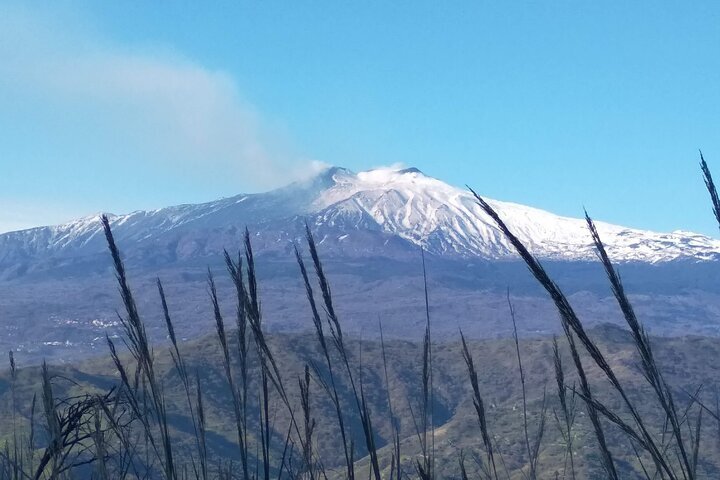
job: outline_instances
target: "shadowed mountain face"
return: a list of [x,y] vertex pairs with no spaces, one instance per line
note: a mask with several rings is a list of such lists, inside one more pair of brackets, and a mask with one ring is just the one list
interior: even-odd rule
[[[358,365],[362,356],[363,376],[384,478],[391,478],[388,471],[392,449],[392,423],[386,400],[390,396],[399,427],[404,472],[412,479],[419,449],[411,406],[417,412],[421,409],[423,348],[420,330],[415,337],[419,341],[391,340],[386,342],[388,380],[385,384],[380,341],[349,339],[353,365]],[[479,389],[484,399],[490,434],[496,439],[496,452],[503,457],[504,469],[513,480],[527,479],[526,456],[523,439],[522,394],[513,339],[469,341],[469,348],[478,369]],[[471,458],[484,455],[472,393],[458,341],[445,342],[436,342],[433,348],[433,397],[437,478],[458,478],[458,456],[461,449]],[[212,458],[239,463],[231,398],[220,360],[221,354],[214,333],[179,346],[190,371],[200,371],[208,430],[207,440]],[[530,430],[534,440],[545,392],[547,396],[548,418],[543,438],[538,479],[552,479],[565,465],[563,437],[553,413],[561,410],[555,390],[552,343],[548,338],[519,341],[525,369]],[[693,392],[703,384],[703,399],[712,407],[714,386],[720,372],[720,365],[707,359],[720,356],[720,339],[681,337],[651,339],[661,369],[681,406],[687,403],[685,392]],[[589,331],[632,398],[648,399],[637,404],[641,414],[658,439],[665,418],[651,395],[638,367],[640,360],[629,334],[613,326],[600,326]],[[326,375],[322,356],[315,335],[278,334],[269,336],[270,347],[278,363],[297,415],[299,399],[298,382],[306,364],[314,364]],[[186,461],[195,448],[193,432],[182,386],[167,349],[157,347],[155,362],[167,400],[173,442],[180,461]],[[100,393],[118,384],[117,372],[104,347],[100,358],[71,365],[50,367],[57,377],[53,384],[58,399],[82,391]],[[317,422],[315,435],[317,454],[328,469],[328,479],[343,479],[343,453],[332,405],[322,388],[313,380],[310,391],[311,414]],[[13,394],[10,389],[10,374],[0,368],[0,441],[11,432],[12,417],[7,413],[13,397],[18,399],[22,421],[27,423],[32,396],[41,390],[39,368],[20,369]],[[578,413],[573,429],[577,479],[605,479],[594,434],[583,404],[578,399]],[[343,412],[357,452],[357,478],[368,478],[368,459],[349,383],[343,375],[338,385]],[[633,447],[623,432],[608,422],[605,430],[621,479],[643,478],[633,455]],[[703,419],[698,478],[719,478],[720,462],[716,448],[717,425],[713,419]],[[274,458],[280,458],[289,420],[288,413],[272,392]],[[587,369],[595,394],[607,404],[616,405],[611,389],[605,388],[604,377],[597,368]],[[259,365],[253,359],[250,370],[251,392],[258,392]],[[250,427],[251,437],[258,429],[256,405],[251,402]],[[559,346],[566,368],[572,361],[563,339]],[[571,385],[578,379],[570,369],[565,380]],[[38,443],[44,442],[44,430],[38,428]],[[234,334],[230,339],[230,351],[236,351]],[[478,472],[469,478],[485,478]],[[593,363],[582,353],[587,366]],[[469,460],[473,473],[477,467]],[[124,356],[125,365],[133,365]]]
[[[234,308],[228,283],[223,283],[222,251],[238,251],[245,227],[249,228],[257,258],[268,328],[280,330],[306,330],[311,323],[291,245],[302,244],[306,222],[314,234],[349,331],[365,335],[376,331],[378,317],[385,319],[387,334],[402,337],[415,332],[424,319],[420,247],[426,249],[431,308],[439,336],[455,336],[459,327],[473,337],[494,337],[509,334],[505,288],[511,287],[523,334],[545,334],[557,331],[558,323],[553,309],[503,237],[465,190],[454,188],[415,169],[354,172],[334,167],[313,178],[267,193],[237,196],[199,205],[185,205],[110,217],[113,231],[126,260],[131,281],[152,334],[164,336],[154,282],[157,275],[165,282],[171,309],[182,335],[192,338],[213,328],[205,284],[207,265],[217,273],[229,316]],[[0,234],[0,348],[17,350],[31,362],[43,357],[61,359],[90,353],[118,328],[114,309],[120,304],[98,215],[58,226]],[[716,334],[720,304],[720,241],[687,232],[662,234],[597,223],[598,229],[612,259],[620,264],[629,291],[650,330],[658,334],[692,333]],[[490,201],[510,227],[546,265],[589,323],[620,320],[602,271],[594,261],[592,243],[583,220],[566,218],[516,204]]]

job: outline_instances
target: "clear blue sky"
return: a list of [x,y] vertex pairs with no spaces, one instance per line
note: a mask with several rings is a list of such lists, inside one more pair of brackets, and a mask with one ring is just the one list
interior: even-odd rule
[[597,219],[642,228],[717,233],[698,167],[698,147],[720,178],[720,2],[606,2],[558,1],[536,2],[309,1],[147,2],[0,2],[0,230],[57,222],[98,211],[120,212],[216,198],[278,186],[325,163],[358,170],[400,163],[457,185],[469,184],[488,197],[524,203],[565,215],[579,216],[584,205]]

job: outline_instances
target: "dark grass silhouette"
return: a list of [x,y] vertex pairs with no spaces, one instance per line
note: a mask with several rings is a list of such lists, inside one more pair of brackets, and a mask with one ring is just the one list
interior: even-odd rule
[[[224,479],[355,479],[364,459],[369,479],[437,478],[436,408],[430,303],[424,257],[421,251],[426,314],[420,363],[419,398],[408,399],[415,432],[403,432],[396,412],[405,406],[393,404],[385,345],[380,322],[382,367],[375,384],[367,384],[368,372],[360,357],[353,354],[342,327],[314,238],[306,225],[306,241],[314,275],[309,274],[299,246],[295,246],[295,256],[306,292],[320,361],[307,363],[295,379],[282,370],[264,328],[255,261],[249,231],[244,232],[243,247],[235,259],[225,251],[226,268],[234,289],[235,329],[227,329],[214,274],[208,271],[208,293],[216,328],[217,361],[230,397],[237,456],[219,457],[209,451],[203,374],[186,361],[174,328],[169,303],[159,279],[157,286],[169,340],[168,353],[183,393],[180,405],[167,397],[169,375],[156,367],[156,355],[135,302],[123,261],[106,216],[102,220],[124,310],[118,314],[123,330],[124,353],[118,352],[117,340],[106,339],[117,377],[116,386],[102,393],[87,393],[57,398],[50,366],[43,364],[40,376],[40,421],[33,395],[28,422],[20,418],[15,389],[17,366],[10,354],[12,406],[11,434],[0,450],[0,479]],[[699,478],[704,413],[716,420],[720,432],[720,407],[711,408],[701,400],[701,385],[693,392],[679,391],[668,384],[659,366],[649,336],[635,313],[592,219],[586,214],[587,227],[614,296],[628,326],[648,393],[641,399],[632,396],[557,284],[487,202],[473,191],[479,205],[510,242],[557,307],[573,367],[566,368],[558,341],[553,338],[552,351],[557,402],[551,413],[563,440],[564,465],[558,466],[554,478],[577,479],[574,433],[578,425],[578,409],[584,408],[595,438],[594,450],[607,478],[619,479],[632,470],[634,478],[692,480]],[[549,406],[545,392],[534,425],[527,400],[526,375],[513,307],[508,293],[522,403],[522,466],[511,473],[504,460],[504,446],[495,436],[479,380],[482,374],[461,331],[459,360],[467,370],[466,385],[476,417],[480,455],[468,460],[465,450],[457,449],[457,478],[539,479]],[[326,468],[339,460],[322,458],[317,446],[316,402],[328,402],[344,464],[340,472]],[[389,468],[383,467],[380,442],[369,397],[380,391],[386,399],[390,427]],[[610,430],[628,440],[635,454],[635,465],[621,465],[613,454],[607,435]],[[720,226],[720,200],[708,167],[701,153],[701,170]],[[178,414],[189,417],[192,444],[181,444],[171,420]],[[590,370],[598,370],[605,382],[591,384]],[[643,413],[650,402],[661,413],[657,417]],[[36,434],[42,424],[43,436]]]

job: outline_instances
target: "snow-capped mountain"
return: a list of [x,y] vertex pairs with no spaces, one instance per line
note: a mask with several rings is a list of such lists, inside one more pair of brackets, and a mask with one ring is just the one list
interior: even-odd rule
[[[314,233],[348,332],[362,336],[377,330],[378,317],[385,321],[387,335],[408,339],[424,327],[424,289],[419,246],[425,247],[435,338],[456,339],[458,327],[468,336],[481,338],[510,334],[505,289],[511,287],[523,334],[556,333],[558,325],[554,307],[470,193],[412,169],[379,169],[358,173],[332,167],[314,177],[265,193],[240,195],[198,205],[183,205],[110,217],[116,240],[125,258],[139,306],[154,338],[160,341],[167,335],[155,283],[159,276],[165,285],[176,326],[189,339],[214,330],[207,294],[207,267],[216,273],[225,308],[233,308],[233,296],[224,274],[223,249],[239,250],[245,226],[249,228],[257,256],[266,326],[277,331],[303,331],[311,328],[304,286],[300,280],[292,246],[295,241],[303,251],[306,221]],[[104,350],[105,335],[117,331],[118,298],[99,214],[61,225],[0,234],[0,350],[13,349],[30,363],[45,358],[65,359]],[[613,260],[622,264],[623,279],[639,313],[653,333],[720,335],[720,261],[720,241],[688,232],[655,233],[600,223],[596,224]],[[517,204],[488,200],[509,226],[546,265],[551,275],[566,292],[588,325],[623,321],[595,256],[584,220],[563,217]]]
[[[446,253],[497,259],[515,255],[514,250],[478,205],[473,195],[466,190],[456,188],[411,168],[402,170],[379,169],[355,174],[343,169],[335,169],[332,174],[332,185],[320,193],[314,204],[317,224],[332,224],[336,218],[370,218],[384,231],[424,247],[430,252],[442,254]],[[585,220],[557,216],[545,211],[513,203],[487,200],[514,232],[538,257],[562,260],[583,260],[595,258]],[[718,258],[720,254],[720,241],[702,235],[686,232],[675,232],[667,234],[644,231],[598,222],[597,227],[609,251],[616,261],[660,262],[683,258],[706,260]]]
[[[288,250],[290,243],[302,236],[302,225],[307,221],[331,254],[340,250],[345,255],[368,253],[382,255],[421,246],[432,254],[489,259],[512,259],[516,253],[466,189],[454,187],[414,169],[378,169],[356,173],[335,166],[310,179],[265,193],[242,195],[197,205],[183,205],[110,217],[117,239],[127,252],[157,262],[211,255],[237,243],[238,234],[246,225],[257,234],[262,247],[269,250]],[[0,265],[10,270],[22,263],[65,264],[72,259],[88,259],[106,251],[98,214],[58,226],[42,227],[0,235]],[[545,211],[513,203],[488,200],[515,233],[540,258],[556,260],[592,260],[594,253],[584,220],[558,216]],[[701,261],[720,259],[720,241],[689,232],[655,233],[597,222],[598,230],[614,261],[655,263],[681,259]]]

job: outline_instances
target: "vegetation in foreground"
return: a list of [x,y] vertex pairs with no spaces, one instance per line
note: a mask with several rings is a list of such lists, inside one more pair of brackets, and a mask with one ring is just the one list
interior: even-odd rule
[[[296,259],[306,290],[314,334],[301,341],[266,336],[250,235],[246,231],[242,255],[226,255],[226,268],[235,288],[236,313],[231,320],[223,316],[212,272],[208,272],[208,291],[216,326],[215,343],[180,344],[174,330],[171,311],[159,279],[157,286],[170,340],[168,354],[157,354],[150,343],[107,219],[103,222],[123,304],[123,339],[107,339],[114,376],[90,381],[84,373],[16,368],[11,353],[7,384],[8,414],[1,424],[0,478],[17,479],[113,478],[217,479],[434,478],[602,478],[693,479],[718,477],[717,443],[720,438],[720,410],[711,378],[690,372],[678,379],[678,364],[668,366],[659,352],[679,355],[677,351],[658,349],[638,320],[592,220],[586,216],[588,228],[616,300],[630,330],[624,350],[586,329],[561,290],[490,206],[476,193],[478,203],[506,236],[557,307],[564,334],[563,341],[521,343],[517,336],[504,346],[504,355],[487,356],[487,344],[466,342],[460,331],[460,345],[438,345],[432,341],[428,293],[425,289],[426,318],[422,342],[414,346],[401,342],[359,343],[345,336],[312,234],[307,228],[308,259],[296,248]],[[499,370],[515,377],[508,399],[489,389],[484,377]],[[450,408],[464,408],[452,398],[464,398],[468,414],[450,439],[447,422]],[[701,166],[716,218],[720,224],[720,200],[702,154]],[[511,297],[508,293],[509,319],[516,322]],[[510,411],[497,407],[518,399]],[[198,355],[197,348],[211,353],[204,358]],[[548,370],[554,378],[546,383]]]

